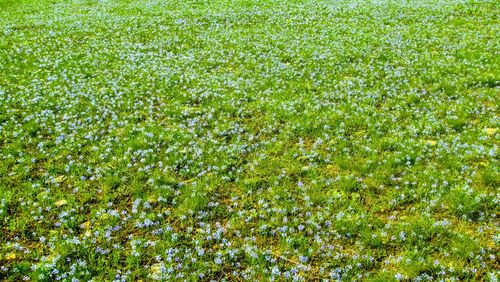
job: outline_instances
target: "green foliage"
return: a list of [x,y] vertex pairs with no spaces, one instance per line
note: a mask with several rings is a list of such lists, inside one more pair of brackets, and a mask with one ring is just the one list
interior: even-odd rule
[[499,101],[500,81],[499,1],[439,0],[414,1],[308,0],[281,1],[259,0],[209,1],[111,0],[0,0],[0,280],[12,281],[148,281],[152,280],[221,281],[306,281],[371,281],[492,280],[498,275],[499,231]]

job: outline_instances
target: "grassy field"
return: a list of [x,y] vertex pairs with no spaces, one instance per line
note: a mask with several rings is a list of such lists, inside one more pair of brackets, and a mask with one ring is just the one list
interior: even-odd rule
[[496,281],[499,276],[500,228],[499,108],[500,94],[500,1],[435,0],[377,1],[161,0],[0,0],[0,280],[65,281],[213,280],[218,281],[360,280],[377,281],[481,280]]

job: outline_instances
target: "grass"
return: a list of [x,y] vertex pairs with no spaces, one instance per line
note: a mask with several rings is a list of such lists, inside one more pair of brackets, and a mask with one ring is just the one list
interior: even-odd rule
[[0,0],[0,280],[68,281],[231,280],[365,280],[369,281],[496,280],[499,275],[499,146],[500,40],[500,2],[459,0],[399,1],[284,1],[250,0],[222,1]]

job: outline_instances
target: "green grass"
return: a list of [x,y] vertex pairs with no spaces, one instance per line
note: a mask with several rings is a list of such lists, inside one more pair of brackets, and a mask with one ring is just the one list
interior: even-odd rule
[[499,160],[500,40],[500,1],[435,0],[423,1],[311,1],[227,0],[220,1],[0,0],[0,280],[66,281],[235,280],[343,280],[391,281],[396,280],[495,281],[499,274]]

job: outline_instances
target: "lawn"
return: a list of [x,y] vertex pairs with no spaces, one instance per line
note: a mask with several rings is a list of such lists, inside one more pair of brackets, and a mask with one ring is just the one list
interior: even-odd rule
[[0,0],[0,280],[15,281],[149,281],[153,280],[218,281],[429,281],[496,280],[500,275],[500,160],[499,156],[500,48],[500,1],[438,0],[295,0],[283,1],[261,0]]

